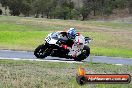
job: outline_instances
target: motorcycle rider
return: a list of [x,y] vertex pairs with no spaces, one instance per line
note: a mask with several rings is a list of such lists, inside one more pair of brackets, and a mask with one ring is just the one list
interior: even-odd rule
[[60,40],[61,47],[65,49],[71,49],[73,44],[74,44],[74,40],[76,37],[77,33],[75,28],[70,28],[65,32],[60,32],[58,35],[58,37]]
[[48,56],[52,56],[64,58],[71,59],[71,58],[77,61],[80,61],[85,59],[89,56],[90,52],[90,48],[85,44],[87,44],[92,40],[87,37],[85,37],[79,33],[77,33],[75,28],[71,28],[66,31],[61,31],[63,32],[57,31],[59,32],[53,32],[49,34],[48,35],[45,39],[45,44],[40,45],[35,49],[34,54],[37,58],[44,58]]

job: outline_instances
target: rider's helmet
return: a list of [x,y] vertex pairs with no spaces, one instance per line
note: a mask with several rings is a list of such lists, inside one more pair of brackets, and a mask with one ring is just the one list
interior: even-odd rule
[[75,28],[71,28],[67,31],[68,39],[73,39],[71,40],[75,39],[77,32],[76,34],[76,29]]

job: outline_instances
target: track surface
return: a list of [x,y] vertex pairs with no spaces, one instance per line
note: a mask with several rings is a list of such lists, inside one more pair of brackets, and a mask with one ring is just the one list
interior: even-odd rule
[[[91,62],[89,61],[100,63],[107,63],[111,64],[124,65],[132,65],[132,58],[127,59],[129,58],[114,57],[99,56],[89,56],[88,58],[81,62]],[[36,60],[37,59],[34,55],[33,52],[21,51],[16,51],[4,50],[0,50],[0,59],[8,59],[6,58],[10,59],[14,58],[23,59],[21,60],[25,59],[23,60],[27,59],[28,61],[28,59],[32,60]],[[57,62],[59,61],[62,62],[60,61],[65,62],[70,62],[75,60],[62,58],[54,57],[46,57],[43,61],[49,60],[48,61],[56,62],[57,60]]]

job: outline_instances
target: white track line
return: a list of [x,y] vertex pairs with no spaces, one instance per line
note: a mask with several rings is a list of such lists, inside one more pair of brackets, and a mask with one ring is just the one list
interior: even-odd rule
[[6,58],[0,57],[0,59],[5,60],[19,60],[32,61],[41,61],[54,62],[59,62],[72,63],[84,63],[82,62],[70,61],[66,61],[54,60],[46,60],[34,59],[27,59],[15,58]]

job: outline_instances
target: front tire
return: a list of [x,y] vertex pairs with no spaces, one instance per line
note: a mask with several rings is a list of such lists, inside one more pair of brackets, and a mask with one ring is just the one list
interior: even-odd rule
[[47,57],[48,56],[47,51],[46,53],[47,47],[43,44],[41,45],[40,45],[35,49],[34,54],[37,58],[42,58],[40,59]]
[[85,45],[81,54],[77,56],[78,57],[73,60],[77,61],[81,61],[85,59],[89,56],[90,52],[90,48],[89,47]]

